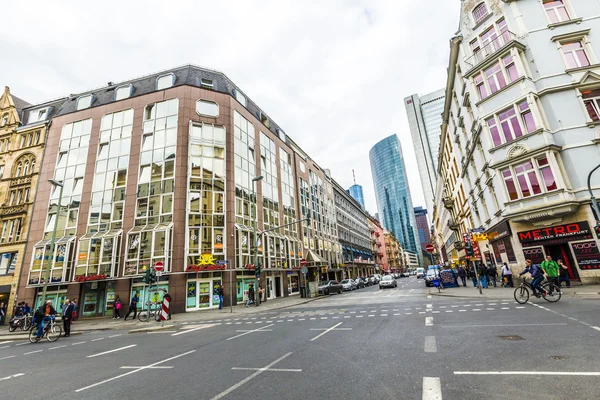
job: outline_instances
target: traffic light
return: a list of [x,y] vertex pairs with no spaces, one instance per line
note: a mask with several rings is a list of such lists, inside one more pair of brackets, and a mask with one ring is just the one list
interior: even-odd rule
[[468,240],[465,244],[465,247],[467,256],[474,256],[474,250],[471,242],[469,241]]
[[256,276],[260,276],[262,267],[261,265],[256,265],[255,270]]
[[144,277],[143,278],[143,282],[147,284],[151,283],[151,275],[150,268],[147,268],[145,271]]
[[597,238],[600,239],[600,224],[599,224],[594,227],[594,228]]
[[149,278],[150,278],[149,283],[151,284],[157,282],[158,278],[157,280],[156,270],[155,272],[154,268],[149,268],[150,273]]

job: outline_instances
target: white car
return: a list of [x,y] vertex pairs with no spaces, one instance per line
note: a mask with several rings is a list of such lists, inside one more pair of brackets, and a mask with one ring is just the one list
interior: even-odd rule
[[417,268],[416,275],[417,279],[426,277],[425,276],[425,272],[424,268]]
[[393,276],[389,275],[384,275],[386,276],[383,276],[379,283],[379,289],[382,289],[386,287],[397,287],[397,283],[396,280],[394,280]]

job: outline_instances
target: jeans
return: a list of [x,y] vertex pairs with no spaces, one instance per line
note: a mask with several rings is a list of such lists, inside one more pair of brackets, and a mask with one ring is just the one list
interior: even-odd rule
[[559,277],[559,287],[562,287],[562,282],[566,282],[566,287],[569,288],[570,286],[570,280],[569,276]]
[[477,287],[477,278],[475,277],[470,278],[472,279],[473,285],[475,287]]
[[461,280],[464,287],[466,287],[466,278],[464,276],[460,276],[460,280]]
[[547,280],[549,283],[553,283],[554,284],[558,287],[560,288],[559,277],[548,277]]
[[488,287],[487,276],[485,275],[484,275],[480,276],[480,278],[481,284],[483,288],[487,288]]
[[496,282],[496,276],[489,276],[489,281],[491,285],[493,282],[493,286],[496,287],[497,287]]
[[41,338],[43,334],[44,329],[45,321],[51,321],[51,319],[49,316],[45,316],[39,323],[36,335],[37,338]]
[[532,287],[534,291],[534,295],[537,289],[540,293],[542,290],[540,286],[544,279],[544,277],[543,275],[533,279],[530,284]]
[[223,303],[223,297],[221,294],[219,297],[219,309],[222,309]]
[[254,300],[253,298],[249,298],[247,301],[246,306],[249,306],[251,303],[254,304]]

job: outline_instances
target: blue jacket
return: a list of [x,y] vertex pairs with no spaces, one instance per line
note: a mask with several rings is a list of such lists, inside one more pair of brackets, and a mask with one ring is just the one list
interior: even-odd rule
[[538,265],[532,264],[531,267],[527,267],[519,274],[520,276],[527,273],[530,273],[533,278],[540,277],[538,276],[543,275],[543,271],[541,269]]

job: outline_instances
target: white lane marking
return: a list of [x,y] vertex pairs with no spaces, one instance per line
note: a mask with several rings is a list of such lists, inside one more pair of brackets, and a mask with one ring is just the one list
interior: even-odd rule
[[262,368],[251,368],[233,367],[232,370],[244,370],[259,371],[280,372],[302,372],[302,369],[282,369]]
[[430,295],[428,295],[427,298],[430,299],[433,297]]
[[329,328],[315,337],[310,340],[310,341],[314,341],[326,334],[334,330],[339,326],[343,324],[342,322],[341,322],[337,324],[330,328]]
[[440,309],[447,308],[447,306],[439,306]]
[[6,341],[0,342],[0,345],[6,344],[14,342],[15,341],[10,340],[8,341]]
[[496,309],[494,308],[486,308],[486,310],[490,310],[491,311]]
[[122,336],[121,335],[123,334],[115,334],[117,335],[112,335],[108,337],[111,338]]
[[444,312],[448,313],[452,313],[454,311],[452,310],[447,310]]
[[412,315],[412,313],[405,313],[405,315]]
[[351,316],[344,316],[344,319],[351,318]]
[[373,317],[376,315],[371,314],[369,315],[367,316],[369,317]]
[[104,340],[104,338],[98,338],[96,339],[92,339],[91,342],[93,342],[97,341]]
[[465,312],[468,310],[462,309],[457,310],[460,312]]
[[472,311],[481,311],[481,309],[472,309]]
[[1,378],[0,377],[0,381],[3,381],[18,377],[26,375],[23,373],[19,373],[17,374],[16,374],[9,376]]
[[188,333],[202,329],[208,328],[216,326],[215,324],[205,324],[207,325],[202,325],[195,328],[185,330],[175,333],[174,333],[170,336],[176,336]]
[[175,367],[173,366],[157,366],[145,368],[141,366],[121,366],[120,369],[142,369],[140,368],[149,369],[171,369]]
[[432,311],[432,315],[433,313],[438,314],[441,312],[439,311]]
[[73,347],[75,345],[83,344],[87,342],[84,341],[80,342],[72,343]]
[[426,307],[427,309],[431,309],[433,305],[431,304],[427,304]]
[[25,343],[20,343],[15,345],[17,346],[21,346],[26,345],[31,343],[25,342]]
[[507,307],[503,307],[500,309],[504,310],[508,310],[511,308]]
[[115,349],[110,350],[103,352],[90,355],[89,355],[85,358],[92,358],[119,351],[127,349],[138,346],[135,344],[131,345],[130,345],[122,347]]
[[28,355],[30,354],[42,352],[44,350],[35,350],[37,351],[33,351],[22,354],[24,355]]
[[299,321],[305,321],[305,318],[301,318],[299,319],[297,320]]
[[426,336],[425,339],[424,347],[424,351],[427,353],[437,352],[436,340],[435,336]]
[[17,356],[15,355],[11,355],[13,356],[9,356],[1,358],[0,359],[1,360],[3,360],[13,358]]
[[62,346],[57,346],[49,348],[49,350],[55,350],[53,349],[63,348],[67,346],[65,345],[60,345]]
[[419,312],[419,314],[425,314],[427,312]]
[[600,327],[595,326],[591,326],[591,328],[596,330],[600,331]]
[[0,347],[0,349],[8,348],[11,346],[9,345],[5,346]]
[[436,377],[423,377],[423,387],[422,400],[442,400],[441,383],[440,378]]
[[252,330],[250,330],[239,335],[234,336],[227,339],[227,341],[232,340],[239,337],[244,336],[251,333],[263,331],[267,328],[274,325],[275,324],[269,324],[271,325],[266,325],[256,329]]
[[433,326],[433,317],[426,317],[425,320],[425,325],[428,326]]
[[400,313],[393,313],[394,316],[396,316],[400,315]]
[[565,371],[454,371],[454,375],[530,375],[567,376],[600,376],[600,372],[595,372],[583,371],[579,372]]
[[[261,330],[261,332],[270,332],[274,330],[271,329],[265,329]],[[249,330],[236,330],[236,332],[249,332]]]
[[474,328],[481,327],[512,327],[517,326],[515,327],[526,326],[565,326],[569,324],[565,323],[543,323],[541,324],[500,324],[478,325],[441,325],[442,327],[447,328],[465,328],[470,327]]
[[517,306],[516,309],[524,309],[527,307],[521,306]]
[[290,352],[269,364],[265,367],[257,371],[241,381],[227,389],[211,399],[212,400],[218,400],[226,396],[230,393],[254,378],[263,373],[267,371],[271,367],[278,363],[292,354],[292,352]]
[[75,392],[80,392],[112,381],[135,373],[145,369],[150,369],[153,367],[189,354],[196,352],[196,350],[192,350],[185,353],[154,363],[147,366],[142,367],[138,369],[130,371],[125,373],[93,384],[79,389],[75,390]]

